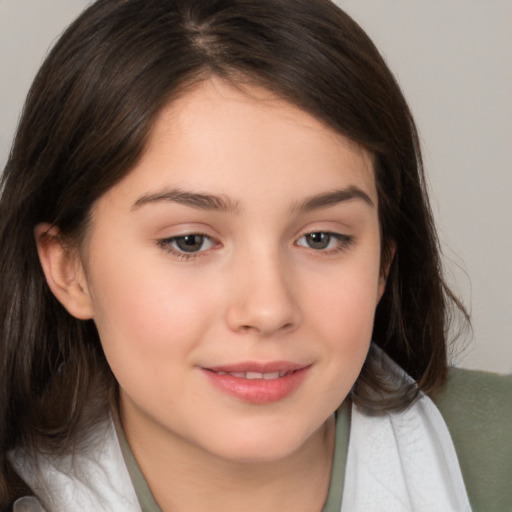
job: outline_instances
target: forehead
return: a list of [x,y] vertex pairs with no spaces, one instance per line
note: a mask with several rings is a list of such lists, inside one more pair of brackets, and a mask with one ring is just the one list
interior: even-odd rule
[[131,182],[134,188],[145,189],[150,193],[161,185],[180,186],[190,190],[200,188],[236,198],[251,189],[255,191],[268,182],[268,194],[279,191],[281,196],[299,200],[305,193],[305,187],[310,195],[323,192],[327,189],[356,185],[364,190],[377,204],[372,156],[359,145],[335,131],[313,116],[262,88],[253,86],[236,86],[217,78],[212,78],[199,84],[167,105],[157,117],[144,152],[137,165],[124,181]]

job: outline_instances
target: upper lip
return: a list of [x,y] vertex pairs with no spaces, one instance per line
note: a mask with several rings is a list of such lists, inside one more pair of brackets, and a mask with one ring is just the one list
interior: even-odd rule
[[228,373],[245,372],[270,373],[281,372],[279,373],[296,371],[310,366],[310,364],[306,364],[283,361],[264,362],[246,361],[247,362],[242,362],[230,364],[223,364],[215,366],[202,367],[205,369],[216,372],[224,372]]

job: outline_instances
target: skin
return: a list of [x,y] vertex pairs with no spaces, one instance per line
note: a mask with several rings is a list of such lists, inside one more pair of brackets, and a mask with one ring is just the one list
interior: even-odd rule
[[[94,204],[91,224],[79,251],[70,253],[59,244],[55,227],[43,238],[48,226],[40,225],[36,230],[41,261],[53,292],[74,316],[95,320],[107,359],[120,385],[120,414],[129,443],[161,509],[179,511],[321,510],[327,495],[334,443],[334,411],[347,396],[361,369],[369,347],[375,309],[384,290],[385,278],[380,271],[380,238],[376,188],[371,157],[364,150],[298,108],[256,87],[239,89],[212,78],[166,107],[157,119],[146,152],[133,170]],[[213,385],[203,369],[247,361],[286,361],[309,367],[299,386],[281,400],[255,404],[228,394]],[[192,205],[176,191],[215,196],[223,201]],[[194,234],[205,235],[190,253],[183,237]],[[330,200],[310,201],[321,196]]]

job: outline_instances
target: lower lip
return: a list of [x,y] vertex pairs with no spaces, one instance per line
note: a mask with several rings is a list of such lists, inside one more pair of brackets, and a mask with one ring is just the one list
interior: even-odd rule
[[305,379],[310,367],[306,367],[279,378],[267,380],[263,379],[252,379],[240,378],[229,375],[222,375],[206,369],[202,369],[203,372],[214,386],[224,392],[240,400],[255,404],[265,404],[280,401],[293,393]]

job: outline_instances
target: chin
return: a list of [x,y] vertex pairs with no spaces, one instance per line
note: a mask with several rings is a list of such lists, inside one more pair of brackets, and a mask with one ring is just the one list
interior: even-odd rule
[[270,446],[267,444],[262,443],[257,446],[246,446],[234,445],[228,449],[219,450],[214,455],[230,463],[234,463],[246,465],[249,464],[256,464],[274,463],[280,460],[284,460],[291,456],[298,450],[299,446],[288,447],[278,446]]
[[255,429],[239,429],[216,439],[216,446],[210,446],[208,450],[214,455],[227,461],[245,464],[258,464],[283,460],[290,457],[304,447],[312,436],[310,432],[292,431],[288,428],[275,428],[262,426]]

